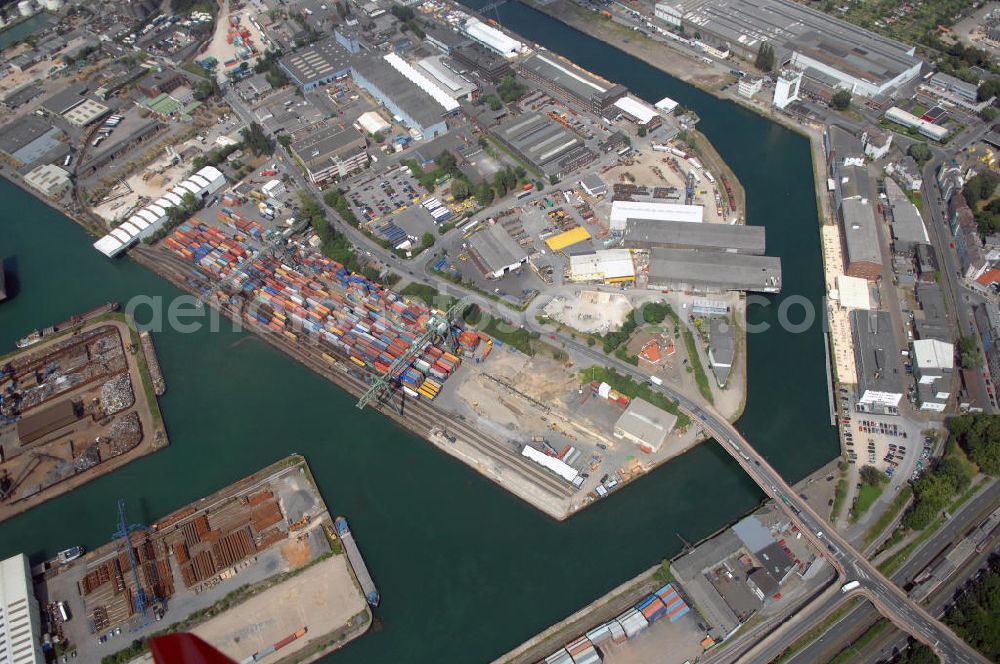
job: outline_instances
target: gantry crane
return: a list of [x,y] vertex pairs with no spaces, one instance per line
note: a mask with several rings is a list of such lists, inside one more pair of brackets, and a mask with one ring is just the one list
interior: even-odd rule
[[[434,312],[426,324],[425,330],[399,357],[394,360],[387,371],[374,377],[372,383],[358,401],[357,408],[362,409],[373,401],[381,401],[384,396],[391,393],[393,382],[409,363],[420,354],[427,343],[437,337],[446,337],[451,326],[469,304],[469,298],[464,298],[453,304],[445,313]],[[395,402],[390,402],[396,410],[400,410]]]

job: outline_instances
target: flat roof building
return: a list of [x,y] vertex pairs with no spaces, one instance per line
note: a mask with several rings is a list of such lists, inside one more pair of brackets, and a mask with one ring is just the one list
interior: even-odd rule
[[468,241],[471,251],[475,254],[474,258],[484,275],[491,278],[498,279],[511,272],[527,261],[528,255],[527,251],[515,242],[503,227],[498,224],[493,224],[472,235]]
[[78,105],[64,113],[63,116],[69,123],[77,127],[85,127],[105,116],[110,110],[107,106],[95,100],[89,98],[84,100]]
[[915,376],[918,382],[918,399],[921,410],[940,412],[944,410],[951,392],[951,380],[954,367],[955,350],[953,344],[935,339],[915,340],[912,344],[914,359],[913,363]]
[[585,70],[556,54],[540,49],[517,65],[517,70],[524,78],[536,82],[544,89],[568,103],[600,115],[618,100],[627,95],[627,89],[622,85],[612,83]]
[[764,42],[773,46],[778,64],[789,62],[804,71],[807,77],[826,77],[834,79],[838,87],[849,89],[857,96],[873,97],[885,94],[917,76],[923,62],[915,56],[914,47],[879,35],[792,0],[670,0],[656,4],[656,16],[677,27],[681,27],[689,34],[698,33],[702,42],[714,47],[729,50],[752,62]]
[[40,648],[41,628],[41,620],[38,602],[34,594],[32,578],[28,558],[23,554],[17,554],[0,562],[0,662],[7,664],[43,664],[46,660]]
[[870,179],[867,169],[859,166],[850,166],[838,170],[837,195],[837,208],[844,247],[844,261],[846,274],[871,280],[878,278],[882,268],[882,260],[878,237]]
[[355,81],[364,88],[404,124],[420,134],[422,138],[431,138],[448,130],[444,115],[458,110],[458,104],[452,99],[446,98],[428,86],[423,86],[402,71],[403,68],[408,72],[411,68],[393,53],[384,57],[359,58],[352,67],[351,72]]
[[858,399],[858,406],[868,412],[892,414],[898,413],[898,404],[903,395],[903,376],[899,362],[899,358],[891,328],[891,320],[887,312],[855,310],[849,313],[855,345],[855,361],[858,377],[857,395]]
[[597,155],[585,145],[583,140],[562,125],[539,113],[531,112],[514,117],[491,130],[494,136],[530,165],[548,176],[562,177],[566,173],[572,171],[593,161]]
[[704,208],[700,205],[686,205],[678,203],[672,203],[649,201],[614,200],[612,204],[609,220],[610,231],[625,231],[628,220],[638,220],[669,221],[689,223],[701,223],[704,218]]
[[776,257],[743,255],[723,252],[694,251],[681,249],[653,248],[650,253],[649,269],[649,283],[652,287],[699,292],[746,291],[776,293],[781,291],[781,260]]
[[919,211],[893,179],[887,178],[885,182],[885,186],[887,201],[887,212],[890,219],[894,244],[896,252],[909,253],[915,252],[917,245],[926,245],[930,244],[929,236]]
[[919,282],[915,285],[914,292],[921,309],[914,316],[914,327],[917,339],[937,339],[941,341],[950,342],[953,337],[949,323],[949,319],[942,290],[939,284],[934,281],[928,282]]
[[461,26],[462,32],[470,38],[506,58],[510,59],[521,53],[524,49],[524,44],[499,29],[486,24],[476,18],[469,18]]
[[587,194],[592,197],[601,196],[607,193],[607,185],[597,173],[588,173],[578,182]]
[[635,264],[631,252],[627,249],[609,249],[570,255],[570,280],[579,282],[596,281],[607,283],[618,283],[634,281],[636,276]]
[[614,425],[613,434],[616,438],[628,440],[639,446],[645,453],[656,453],[676,424],[677,417],[640,398],[633,398],[625,411]]
[[303,48],[279,59],[279,65],[297,86],[307,91],[329,83],[348,74],[351,70],[353,59],[351,54],[333,36]]
[[305,167],[310,181],[314,184],[324,184],[344,177],[365,167],[369,161],[365,136],[352,127],[346,127],[322,121],[291,134],[290,150]]
[[42,109],[53,115],[61,116],[82,103],[88,98],[89,90],[89,85],[82,83],[73,83],[45,99],[41,105]]
[[650,250],[655,247],[720,251],[753,255],[763,255],[765,251],[765,228],[761,226],[702,223],[689,223],[681,221],[665,221],[650,219],[627,219],[622,242],[625,247]]
[[715,375],[718,386],[723,388],[728,380],[735,357],[735,337],[734,326],[728,317],[713,316],[710,320],[709,331],[709,346],[708,353],[709,363]]
[[494,51],[490,50],[478,43],[470,43],[455,47],[451,51],[451,55],[457,62],[474,70],[487,81],[496,83],[513,72],[509,62]]
[[0,153],[12,160],[19,165],[32,164],[63,144],[58,140],[63,132],[46,119],[32,114],[17,119],[0,129]]
[[25,183],[50,198],[58,198],[71,187],[71,181],[69,173],[62,168],[53,164],[45,164],[37,167],[24,176]]

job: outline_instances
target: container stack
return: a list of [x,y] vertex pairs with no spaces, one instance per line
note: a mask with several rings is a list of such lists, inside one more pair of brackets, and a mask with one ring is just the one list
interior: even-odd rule
[[432,217],[437,225],[445,224],[453,215],[452,211],[437,198],[431,198],[421,204]]
[[[242,315],[249,321],[257,323],[296,341],[304,335],[320,345],[329,361],[337,354],[358,366],[379,373],[386,373],[397,359],[404,354],[423,332],[432,311],[422,303],[411,301],[319,254],[309,252],[297,254],[296,259],[311,269],[312,276],[269,258],[258,258],[255,263],[233,277],[220,297],[236,304],[240,297],[250,305]],[[260,227],[229,212],[219,212],[238,231],[230,236],[216,228],[199,223],[185,223],[164,240],[164,245],[195,265],[207,278],[217,280],[228,276],[255,254],[247,235],[258,236]],[[446,379],[462,365],[459,356],[428,343],[415,359],[392,375],[409,397],[435,399]]]
[[671,623],[684,616],[690,611],[689,606],[685,603],[676,590],[671,584],[667,584],[655,593],[657,597],[661,600],[666,609],[666,615]]

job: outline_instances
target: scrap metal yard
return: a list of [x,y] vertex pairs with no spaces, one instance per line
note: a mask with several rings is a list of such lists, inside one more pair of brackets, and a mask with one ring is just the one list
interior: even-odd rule
[[[233,659],[250,657],[302,630],[295,638],[282,647],[282,655],[297,652],[301,662],[328,651],[332,642],[344,643],[366,631],[372,617],[346,557],[341,552],[330,515],[311,478],[304,459],[295,455],[147,526],[126,526],[127,534],[77,560],[65,564],[53,563],[37,569],[36,593],[59,627],[62,637],[84,656],[83,661],[95,661],[163,628],[192,630]],[[64,603],[70,619],[55,620],[57,603]]]
[[6,519],[168,444],[154,393],[146,356],[130,319],[118,314],[108,314],[96,320],[76,325],[51,336],[42,336],[36,344],[0,359],[0,520]]

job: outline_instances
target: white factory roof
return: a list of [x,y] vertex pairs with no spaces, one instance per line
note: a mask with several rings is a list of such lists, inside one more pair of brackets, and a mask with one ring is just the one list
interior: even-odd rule
[[12,664],[31,664],[45,661],[39,646],[38,621],[38,607],[30,581],[30,573],[27,558],[22,553],[0,561],[0,661]]
[[390,53],[384,56],[384,60],[397,71],[419,88],[428,94],[448,112],[453,112],[459,108],[458,102],[445,92],[442,88],[401,58],[396,53]]
[[923,339],[912,342],[916,364],[917,368],[925,370],[930,369],[952,370],[954,366],[954,348],[953,344],[934,339]]
[[369,111],[364,113],[358,118],[358,122],[364,131],[373,134],[389,129],[392,126],[387,122],[377,113],[373,111]]
[[678,102],[668,97],[665,97],[655,104],[655,108],[664,111],[668,113],[672,112],[678,106]]
[[638,120],[640,124],[646,124],[659,115],[655,109],[647,104],[629,95],[618,99],[614,104],[617,108]]
[[837,288],[840,305],[846,309],[856,309],[871,310],[871,305],[870,292],[868,286],[868,282],[864,279],[841,274],[837,276]]
[[147,234],[155,231],[167,217],[166,209],[181,204],[181,196],[186,193],[191,193],[197,197],[213,193],[219,189],[225,181],[223,174],[214,166],[206,166],[176,186],[155,202],[138,211],[125,222],[97,241],[93,245],[97,250],[109,257],[115,256],[127,246]]
[[648,219],[670,221],[699,223],[703,221],[704,213],[703,206],[672,203],[624,201],[613,201],[611,210],[610,221],[612,228],[624,229],[627,219]]
[[522,455],[543,466],[570,482],[576,479],[578,475],[578,471],[561,460],[555,457],[550,456],[526,444],[522,451]]
[[524,47],[523,43],[512,38],[501,31],[486,24],[475,18],[469,18],[463,26],[464,32],[473,39],[509,58],[522,51]]
[[627,249],[610,249],[587,253],[570,255],[570,267],[572,278],[581,280],[600,279],[606,280],[635,278],[635,267],[631,252]]

